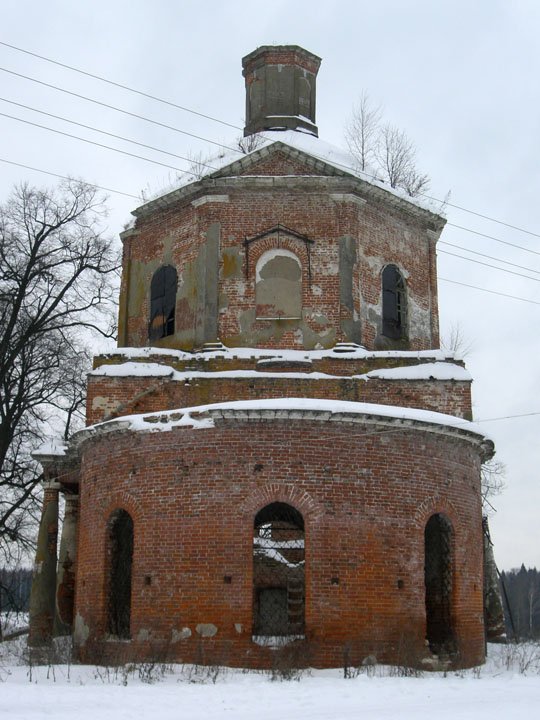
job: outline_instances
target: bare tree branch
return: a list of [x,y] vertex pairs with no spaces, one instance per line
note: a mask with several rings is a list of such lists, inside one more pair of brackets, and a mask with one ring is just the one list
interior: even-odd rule
[[383,109],[379,106],[373,106],[368,94],[363,91],[357,103],[353,108],[351,117],[345,128],[345,138],[351,154],[356,158],[360,170],[364,171],[375,166],[375,150],[377,146]]
[[382,122],[382,110],[380,106],[373,105],[368,95],[364,92],[355,106],[350,119],[345,129],[345,137],[349,150],[355,159],[359,170],[373,173],[378,178],[392,187],[401,189],[411,196],[416,196],[426,191],[429,185],[429,176],[419,172],[416,165],[416,151],[413,143],[402,130],[390,124]]
[[71,180],[62,183],[56,191],[47,192],[25,185],[16,187],[8,201],[0,206],[0,553],[7,559],[14,543],[23,548],[31,544],[37,512],[36,503],[40,473],[30,453],[50,435],[53,427],[67,436],[77,422],[81,423],[84,403],[84,367],[89,365],[89,354],[84,345],[83,332],[111,336],[114,331],[116,281],[120,261],[111,241],[103,236],[102,223],[106,213],[103,199],[97,196],[95,189],[79,181]]
[[242,153],[246,154],[250,153],[254,151],[264,144],[265,138],[259,134],[255,133],[244,137],[237,138],[237,145],[239,149]]
[[481,489],[483,508],[484,514],[488,515],[495,510],[492,503],[493,498],[501,494],[506,486],[505,480],[506,470],[504,463],[492,459],[482,465],[481,472]]

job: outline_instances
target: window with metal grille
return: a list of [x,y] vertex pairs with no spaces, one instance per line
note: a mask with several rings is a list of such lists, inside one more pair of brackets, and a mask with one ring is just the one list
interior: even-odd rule
[[382,275],[382,333],[387,337],[394,339],[400,339],[406,336],[406,304],[405,285],[403,277],[396,265],[387,265],[384,269]]
[[150,313],[149,336],[150,340],[154,340],[173,335],[175,331],[175,316],[177,285],[177,271],[173,266],[167,265],[158,269],[152,277],[150,293]]
[[424,534],[425,544],[425,596],[426,618],[426,637],[431,651],[436,654],[452,652],[454,644],[454,635],[452,623],[453,564],[452,559],[452,527],[450,522],[443,514],[436,514],[431,517],[426,525]]
[[130,637],[131,604],[132,565],[133,553],[133,522],[131,516],[124,510],[118,510],[113,513],[109,522],[109,572],[108,595],[108,632],[112,635],[125,639]]
[[276,502],[266,506],[257,513],[254,524],[253,551],[253,635],[277,637],[302,635],[304,631],[305,617],[305,571],[304,522],[301,513],[288,504]]

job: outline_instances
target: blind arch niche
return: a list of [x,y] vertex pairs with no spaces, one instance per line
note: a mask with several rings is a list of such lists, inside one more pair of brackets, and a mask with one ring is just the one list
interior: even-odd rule
[[256,265],[255,282],[256,316],[263,319],[300,319],[302,315],[302,267],[299,258],[291,251],[281,248],[275,248],[265,251],[258,260]]

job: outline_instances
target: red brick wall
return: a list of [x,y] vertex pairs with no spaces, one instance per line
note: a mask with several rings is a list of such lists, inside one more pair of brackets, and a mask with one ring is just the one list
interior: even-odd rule
[[[277,151],[234,178],[205,181],[199,193],[166,208],[138,218],[135,234],[125,240],[122,295],[129,293],[127,321],[125,315],[126,298],[122,298],[120,344],[127,346],[148,346],[149,294],[151,276],[160,264],[171,263],[178,269],[180,283],[204,284],[204,277],[193,278],[195,264],[203,256],[206,233],[213,224],[219,225],[220,245],[218,336],[226,345],[301,348],[330,347],[337,341],[351,339],[342,327],[343,311],[340,301],[339,240],[346,236],[355,240],[357,258],[352,273],[354,316],[361,324],[361,342],[369,348],[391,345],[388,340],[380,337],[381,271],[386,264],[395,263],[404,275],[408,300],[408,348],[427,349],[439,346],[434,241],[428,238],[429,223],[388,203],[368,197],[365,204],[331,198],[332,194],[350,194],[353,181],[337,177],[317,178],[318,170],[303,164],[296,158]],[[301,239],[285,239],[288,249],[296,252],[302,261],[303,287],[303,321],[255,321],[255,261],[262,250],[280,244],[277,234],[270,240],[252,242],[247,252],[243,241],[275,227],[278,223],[312,239],[309,268],[304,256],[306,247]],[[189,330],[197,324],[201,309],[189,293],[178,301],[176,312],[178,327],[184,334],[182,339],[170,337],[156,343],[168,347],[194,348],[196,343]],[[194,208],[190,200],[206,192],[228,195],[228,202],[209,202]],[[239,265],[231,272],[229,265],[230,252],[236,253]],[[260,178],[241,174],[270,176],[261,185]],[[270,183],[272,175],[280,183]]]
[[458,381],[402,380],[393,381],[378,379],[370,379],[366,381],[343,378],[317,380],[268,377],[262,375],[247,378],[197,377],[185,382],[153,377],[128,377],[112,378],[100,376],[89,376],[87,402],[87,424],[93,424],[114,416],[151,412],[219,402],[265,398],[298,397],[344,400],[424,409],[471,419],[470,383]]
[[[482,539],[478,452],[468,442],[416,429],[378,432],[376,427],[350,423],[303,420],[227,420],[208,430],[181,429],[155,433],[118,432],[88,441],[83,449],[76,610],[77,639],[88,638],[78,649],[82,661],[98,662],[119,653],[124,657],[169,656],[178,660],[259,666],[271,663],[272,652],[251,641],[253,523],[256,512],[270,502],[287,502],[304,514],[306,545],[306,650],[309,665],[341,666],[345,646],[350,648],[352,663],[374,654],[379,661],[403,663],[426,656],[424,586],[424,527],[432,513],[445,513],[453,525],[453,620],[458,652],[457,665],[476,665],[484,659],[482,600]],[[104,639],[106,624],[106,542],[108,517],[119,507],[133,515],[135,541],[132,594],[132,642],[117,643]],[[218,633],[212,638],[201,638],[196,630],[198,624],[215,624]],[[173,642],[174,634],[190,628],[191,637]],[[233,579],[230,584],[223,583],[225,574]]]

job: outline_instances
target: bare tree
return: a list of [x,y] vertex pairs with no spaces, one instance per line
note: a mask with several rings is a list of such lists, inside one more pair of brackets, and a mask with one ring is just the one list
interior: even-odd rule
[[483,512],[486,515],[490,515],[495,509],[492,503],[493,498],[501,494],[506,486],[505,480],[506,470],[506,466],[500,461],[492,459],[482,465],[481,470],[481,489]]
[[368,95],[363,92],[345,129],[345,136],[350,151],[357,163],[359,170],[372,172],[384,182],[388,182],[392,188],[401,188],[411,196],[416,196],[426,191],[429,185],[429,176],[419,172],[416,165],[416,150],[413,143],[403,131],[393,125],[382,122],[382,108],[372,105]]
[[373,106],[367,93],[363,91],[358,102],[353,108],[351,117],[345,128],[345,136],[349,149],[356,159],[360,170],[364,171],[375,166],[375,152],[379,140],[380,126],[382,118],[382,110],[380,106]]
[[260,147],[265,144],[265,138],[260,134],[257,133],[246,136],[242,136],[237,139],[237,145],[240,151],[245,154],[248,154],[254,151]]
[[24,185],[17,187],[6,203],[0,206],[0,556],[9,561],[11,553],[30,545],[34,531],[39,471],[30,453],[49,436],[53,427],[67,437],[73,424],[81,415],[84,403],[84,371],[89,358],[82,336],[93,332],[109,338],[114,334],[114,301],[118,262],[117,254],[110,240],[103,236],[104,203],[93,187],[74,180],[63,183],[56,191],[46,192]]
[[215,169],[209,163],[212,159],[212,155],[208,154],[204,154],[200,151],[196,153],[190,152],[188,153],[189,163],[189,168],[186,172],[187,178],[190,182],[200,180],[212,170]]
[[416,195],[426,189],[429,181],[427,176],[419,173],[416,168],[416,152],[412,142],[403,131],[387,123],[381,129],[379,139],[375,153],[379,167],[392,188],[403,188],[411,196]]
[[453,323],[450,327],[448,333],[442,336],[440,342],[441,349],[454,353],[461,358],[467,357],[474,349],[474,341],[467,338],[460,324],[458,323]]

